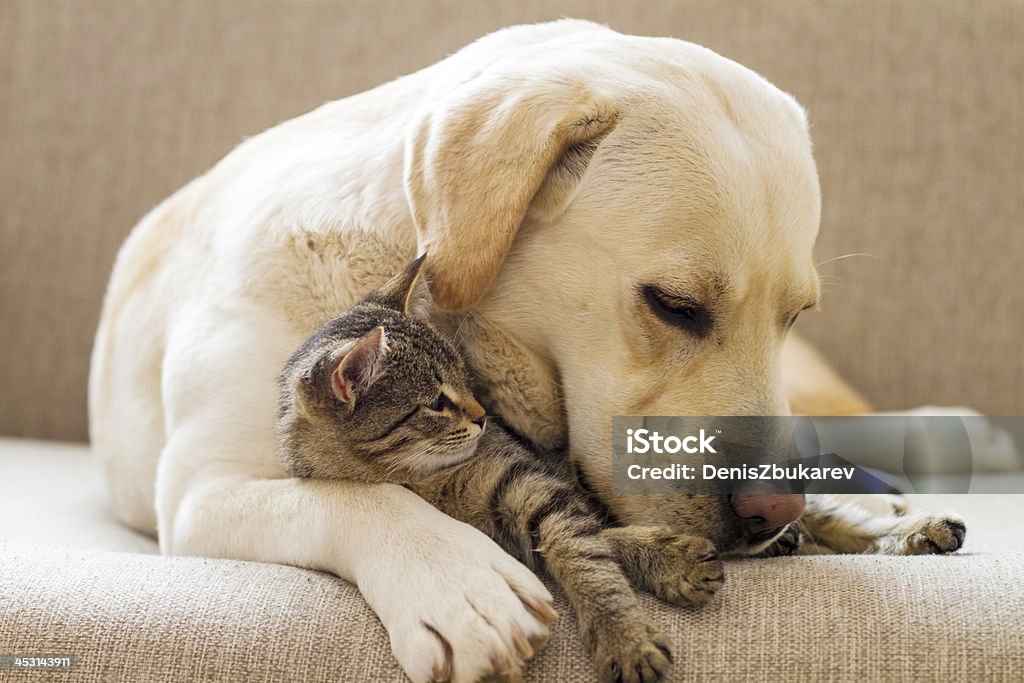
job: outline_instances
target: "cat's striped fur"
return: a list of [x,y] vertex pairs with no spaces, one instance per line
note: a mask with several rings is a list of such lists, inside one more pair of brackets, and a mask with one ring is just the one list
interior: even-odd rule
[[[530,568],[546,571],[564,590],[577,615],[583,639],[593,651],[601,680],[647,682],[660,680],[672,662],[669,645],[637,601],[633,585],[679,605],[706,602],[723,581],[722,567],[710,541],[672,533],[667,527],[611,527],[601,507],[494,421],[484,429],[469,387],[469,375],[458,354],[435,329],[415,315],[416,304],[428,295],[421,278],[422,258],[381,289],[320,329],[290,360],[281,376],[281,407],[278,427],[284,460],[292,476],[335,477],[404,484],[444,512],[483,531]],[[466,456],[464,435],[473,431],[467,421],[481,426],[473,435],[476,456]],[[391,443],[393,452],[383,454],[361,442],[370,436],[375,443]],[[518,642],[520,657],[530,658],[537,643]],[[401,467],[395,458],[416,459],[416,467]],[[459,452],[449,459],[443,445]]]

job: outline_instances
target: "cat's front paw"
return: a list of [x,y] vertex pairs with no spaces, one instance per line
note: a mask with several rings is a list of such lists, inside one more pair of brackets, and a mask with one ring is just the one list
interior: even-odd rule
[[602,534],[613,546],[622,568],[634,586],[672,604],[693,606],[706,604],[724,583],[723,565],[714,545],[706,539],[678,534],[666,526],[631,526],[606,529]]
[[666,528],[647,531],[643,559],[636,568],[636,575],[631,577],[638,587],[671,604],[685,606],[698,606],[708,603],[724,582],[724,568],[714,545],[706,539],[679,535]]
[[912,555],[933,554],[943,554],[957,551],[962,547],[966,532],[966,524],[959,518],[952,515],[924,516],[908,520],[909,523],[897,545],[898,554]]
[[705,539],[683,536],[676,536],[668,539],[658,552],[660,557],[652,565],[651,592],[661,599],[676,605],[703,605],[710,601],[724,583],[724,567],[713,544]]
[[673,660],[667,639],[644,617],[639,616],[625,623],[602,623],[594,635],[595,656],[600,682],[605,683],[654,683],[661,681],[671,666]]

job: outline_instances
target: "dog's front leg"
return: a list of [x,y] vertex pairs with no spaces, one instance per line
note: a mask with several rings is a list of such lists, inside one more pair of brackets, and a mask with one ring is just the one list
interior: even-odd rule
[[167,403],[167,440],[161,456],[156,487],[156,504],[161,546],[164,552],[286,564],[330,572],[355,583],[387,629],[395,656],[413,682],[515,678],[521,670],[523,656],[547,638],[551,596],[539,579],[480,531],[448,517],[408,490],[394,485],[285,478],[273,430],[277,394],[276,377],[289,349],[297,344],[288,325],[251,307],[236,315],[199,316],[183,322],[169,342],[162,385]]
[[477,530],[447,517],[404,488],[390,485],[369,486],[343,482],[287,479],[253,480],[238,475],[196,480],[183,498],[163,544],[166,552],[279,563],[332,572],[355,583],[388,630],[394,655],[413,681],[473,681],[489,676],[496,680],[517,675],[522,668],[522,642],[541,647],[547,636],[545,614],[552,615],[549,593],[535,576]]
[[853,500],[833,495],[808,496],[806,512],[799,522],[803,543],[803,552],[870,553],[897,555],[937,554],[954,552],[962,546],[966,530],[964,522],[953,514],[920,513],[906,515],[898,505],[880,515],[870,511]]

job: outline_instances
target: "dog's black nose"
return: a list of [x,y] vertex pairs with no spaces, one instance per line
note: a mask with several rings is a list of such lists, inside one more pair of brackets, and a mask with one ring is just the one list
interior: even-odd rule
[[805,509],[805,496],[801,494],[741,494],[731,496],[730,502],[735,512],[753,532],[782,527],[799,519]]

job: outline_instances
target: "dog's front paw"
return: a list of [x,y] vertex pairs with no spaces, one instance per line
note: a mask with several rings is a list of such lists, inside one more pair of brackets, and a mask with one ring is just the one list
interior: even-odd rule
[[594,636],[595,657],[600,681],[604,683],[653,683],[662,680],[672,663],[672,656],[667,639],[639,612],[637,617],[624,624],[620,622],[600,624]]
[[966,532],[965,523],[957,517],[950,515],[942,516],[924,516],[911,520],[900,545],[901,554],[913,555],[932,554],[943,554],[957,551],[962,547]]
[[427,533],[391,562],[380,564],[358,584],[388,630],[393,653],[413,683],[441,682],[513,681],[521,679],[523,666],[548,640],[548,624],[556,618],[548,591],[532,572],[502,551],[495,543],[474,528],[452,521],[448,528]]

